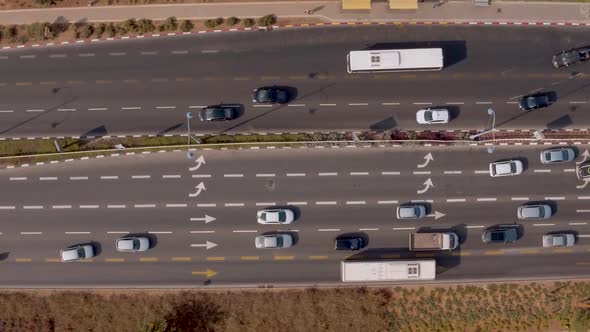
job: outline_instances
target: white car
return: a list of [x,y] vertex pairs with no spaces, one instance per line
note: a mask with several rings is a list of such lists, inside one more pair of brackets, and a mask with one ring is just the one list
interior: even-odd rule
[[426,214],[426,207],[422,204],[405,204],[397,207],[397,211],[396,214],[398,219],[418,219],[423,218]]
[[524,220],[529,219],[549,219],[552,215],[552,209],[550,205],[546,204],[538,204],[534,205],[524,205],[518,207],[517,212],[518,219]]
[[287,248],[293,246],[293,239],[292,235],[288,234],[274,234],[270,235],[260,235],[255,238],[255,244],[256,248],[261,249],[274,249]]
[[95,255],[93,246],[89,244],[79,245],[71,247],[65,249],[60,251],[60,257],[62,262],[66,262],[82,260],[90,258]]
[[508,161],[503,161],[491,163],[489,165],[490,176],[492,177],[509,176],[518,175],[522,173],[524,168],[523,167],[523,163],[519,160],[510,160]]
[[140,237],[130,236],[121,238],[116,241],[116,247],[117,251],[122,252],[138,252],[147,251],[150,247],[150,243],[149,238],[145,237]]
[[575,235],[570,233],[564,233],[562,234],[549,234],[543,235],[542,241],[544,248],[559,247],[569,247],[574,246],[575,242]]
[[434,109],[429,108],[425,109],[422,109],[416,112],[416,120],[418,124],[445,124],[449,122],[449,111],[446,109]]
[[569,162],[575,160],[575,151],[571,148],[563,147],[561,148],[557,148],[549,149],[545,150],[540,153],[540,157],[541,163],[545,164],[556,163]]
[[295,218],[295,215],[293,211],[289,209],[264,209],[257,212],[257,222],[260,224],[289,224],[293,222]]

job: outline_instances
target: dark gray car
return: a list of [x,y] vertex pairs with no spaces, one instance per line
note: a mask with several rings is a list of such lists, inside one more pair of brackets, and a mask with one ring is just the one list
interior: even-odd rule
[[262,87],[257,89],[253,91],[253,102],[258,103],[274,103],[283,104],[289,102],[289,93],[287,89],[275,86],[268,87]]
[[549,106],[550,100],[549,102],[549,97],[547,93],[537,93],[539,94],[528,95],[524,96],[520,99],[519,106],[521,110],[525,111],[532,110]]
[[511,243],[517,241],[518,235],[517,230],[512,227],[498,227],[496,228],[492,228],[482,231],[482,242],[487,243]]
[[199,117],[201,121],[227,121],[232,120],[238,117],[241,109],[241,105],[237,104],[220,104],[206,107],[202,109],[199,113]]
[[362,238],[358,237],[350,236],[347,236],[343,237],[339,237],[335,239],[335,249],[338,250],[358,250],[362,248],[363,246],[363,242]]

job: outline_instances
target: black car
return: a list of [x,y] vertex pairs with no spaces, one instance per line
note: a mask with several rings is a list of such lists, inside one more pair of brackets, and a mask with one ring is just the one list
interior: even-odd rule
[[363,241],[362,238],[358,237],[340,237],[335,239],[335,249],[338,250],[357,250],[361,249],[363,245]]
[[199,113],[199,118],[203,121],[226,121],[235,119],[240,115],[241,106],[237,104],[223,104],[219,105],[215,105],[206,107],[202,109]]
[[284,88],[273,86],[271,87],[262,87],[257,89],[253,91],[253,102],[258,103],[274,103],[283,104],[289,102],[289,91]]
[[545,93],[540,93],[538,94],[526,95],[521,98],[519,102],[519,106],[521,110],[526,111],[532,110],[549,106],[550,101],[549,100],[549,96]]
[[518,235],[517,230],[513,227],[498,227],[496,228],[492,228],[482,231],[482,242],[487,243],[511,243],[517,241]]

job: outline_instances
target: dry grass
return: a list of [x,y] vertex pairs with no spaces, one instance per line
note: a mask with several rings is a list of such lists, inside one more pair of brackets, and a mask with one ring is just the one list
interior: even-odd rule
[[174,331],[302,331],[543,331],[565,329],[576,331],[587,331],[590,326],[590,309],[587,304],[590,298],[590,282],[568,282],[564,283],[495,284],[482,286],[363,288],[284,290],[218,291],[95,291],[91,292],[45,291],[36,292],[8,291],[0,293],[0,331]]

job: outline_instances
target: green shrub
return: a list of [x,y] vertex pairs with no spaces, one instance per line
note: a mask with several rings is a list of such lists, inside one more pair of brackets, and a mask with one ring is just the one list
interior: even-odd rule
[[177,20],[176,17],[172,16],[173,17],[168,17],[160,27],[160,31],[167,31],[172,32],[177,30],[178,26]]
[[109,37],[114,37],[117,33],[118,30],[116,25],[115,24],[111,22],[106,27],[106,32]]
[[33,0],[33,4],[41,6],[51,6],[56,4],[55,0]]
[[46,23],[34,23],[27,26],[27,35],[29,39],[34,40],[45,40],[49,39],[53,37],[53,35],[51,31],[49,23],[44,22]]
[[205,19],[204,25],[208,28],[215,28],[217,25],[215,21],[216,20],[211,19],[207,19],[206,21]]
[[87,24],[83,26],[80,31],[80,37],[84,38],[85,39],[90,38],[90,37],[94,32],[94,26],[91,24]]
[[186,32],[191,31],[194,27],[194,25],[191,20],[183,20],[180,25],[180,27],[179,27],[181,31]]
[[259,26],[270,26],[276,23],[276,16],[273,14],[269,14],[259,18],[258,23]]
[[136,32],[137,30],[137,24],[135,20],[131,18],[123,22],[118,25],[119,31],[121,34],[125,34],[131,32]]
[[2,31],[2,38],[7,41],[10,42],[15,42],[18,33],[17,30],[17,26],[15,25],[7,25],[9,26],[5,26]]
[[144,33],[153,32],[155,29],[155,27],[151,19],[141,19],[137,21],[136,30],[138,32],[143,34]]
[[233,17],[229,17],[226,21],[226,24],[229,26],[233,26],[239,23],[239,18],[235,17],[231,16]]
[[95,30],[95,34],[97,38],[100,38],[102,35],[106,30],[107,25],[104,23],[100,23],[96,26]]
[[223,19],[225,18],[219,17],[215,19],[215,21],[217,25],[218,26],[224,23],[225,20]]
[[255,20],[252,18],[247,18],[243,20],[243,23],[245,27],[251,27],[255,25]]

